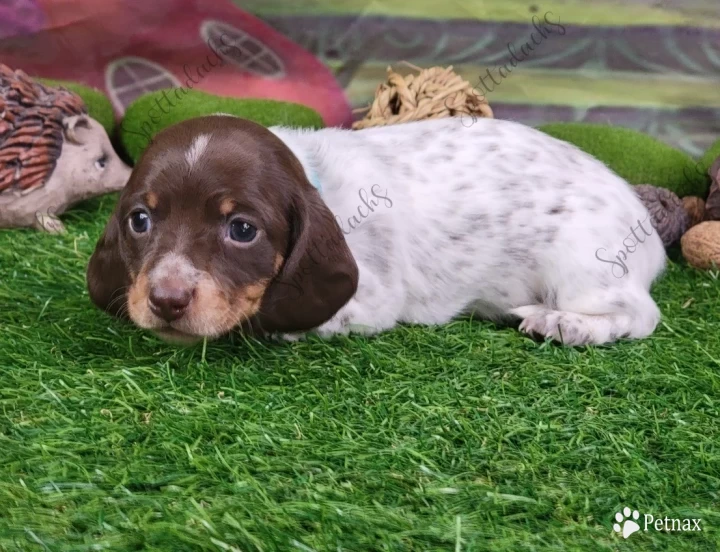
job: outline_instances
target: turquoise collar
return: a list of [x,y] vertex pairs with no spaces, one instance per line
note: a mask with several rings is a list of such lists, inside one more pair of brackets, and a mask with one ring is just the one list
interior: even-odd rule
[[307,169],[306,172],[307,177],[311,184],[321,193],[322,189],[321,186],[320,181],[316,172],[311,169]]

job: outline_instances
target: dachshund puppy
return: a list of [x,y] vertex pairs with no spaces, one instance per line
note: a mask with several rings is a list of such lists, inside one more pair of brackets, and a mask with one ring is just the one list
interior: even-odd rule
[[466,314],[502,322],[519,321],[522,332],[572,345],[608,343],[622,337],[640,338],[651,334],[661,317],[648,289],[665,267],[665,251],[647,211],[628,184],[599,161],[568,144],[510,120],[480,119],[468,129],[455,117],[354,131],[333,128],[313,131],[261,126],[232,116],[217,115],[187,120],[160,132],[141,157],[90,260],[87,277],[91,300],[99,307],[174,342],[218,337],[235,329],[295,339],[310,331],[325,336],[355,332],[372,334],[402,323],[441,324]]

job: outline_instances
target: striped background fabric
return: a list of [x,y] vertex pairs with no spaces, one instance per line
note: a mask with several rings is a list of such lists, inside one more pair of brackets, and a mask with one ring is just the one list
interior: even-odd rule
[[398,62],[405,60],[421,67],[454,65],[455,70],[484,93],[497,116],[533,125],[551,121],[581,121],[613,124],[643,131],[696,157],[720,136],[720,0],[562,0],[547,4],[528,0],[234,0],[309,51],[334,71],[354,108],[369,104],[378,84],[385,80],[388,64],[403,73],[411,71]]

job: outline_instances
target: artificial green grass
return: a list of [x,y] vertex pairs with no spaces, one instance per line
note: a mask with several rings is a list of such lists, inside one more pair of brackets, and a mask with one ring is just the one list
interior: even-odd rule
[[62,86],[79,95],[84,101],[88,109],[88,114],[102,125],[105,129],[109,136],[113,137],[113,132],[116,124],[115,117],[112,105],[110,101],[104,93],[94,88],[88,87],[78,83],[58,80],[39,78],[38,81],[48,86]]
[[669,146],[650,136],[630,129],[599,124],[583,123],[551,123],[538,126],[538,129],[557,138],[571,143],[602,161],[631,184],[649,184],[672,190],[680,197],[690,195],[706,197],[710,184],[710,180],[706,172],[699,171],[696,162],[687,154]]
[[[511,329],[465,319],[439,328],[403,327],[371,339],[357,337],[280,344],[233,338],[188,348],[175,348],[92,308],[85,289],[84,267],[116,198],[106,195],[63,216],[70,232],[62,237],[21,230],[0,232],[0,550],[111,551],[433,550],[491,551],[717,551],[720,522],[720,316],[717,275],[673,264],[653,292],[665,319],[652,338],[610,346],[574,349],[533,342]],[[701,518],[702,533],[639,532],[625,541],[612,531],[613,514],[625,505],[660,517]]]
[[223,112],[250,120],[268,127],[276,125],[310,128],[323,128],[324,123],[320,115],[314,110],[306,106],[294,103],[263,99],[244,99],[221,97],[195,90],[178,88],[148,93],[140,97],[128,107],[121,125],[121,140],[124,148],[131,159],[135,162],[157,132],[169,126],[191,118]]

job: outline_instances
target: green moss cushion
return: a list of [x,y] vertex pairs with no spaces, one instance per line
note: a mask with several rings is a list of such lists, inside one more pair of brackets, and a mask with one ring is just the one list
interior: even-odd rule
[[720,155],[720,140],[718,140],[707,150],[699,160],[696,165],[696,172],[709,177],[708,172],[709,169],[713,163]]
[[667,145],[645,134],[629,129],[600,124],[578,123],[550,123],[538,127],[538,129],[557,138],[573,144],[602,161],[618,174],[632,184],[649,184],[671,190],[681,197],[689,195],[706,196],[710,182],[709,177],[696,169],[696,163],[690,156]]
[[115,118],[113,108],[111,102],[103,92],[77,83],[42,78],[37,80],[47,86],[62,86],[79,95],[84,101],[88,109],[89,115],[100,123],[105,129],[109,136],[112,136],[115,126]]
[[293,103],[262,99],[241,99],[215,96],[201,91],[180,89],[152,92],[140,97],[128,107],[121,125],[121,143],[134,163],[156,133],[169,126],[190,118],[223,112],[250,120],[267,127],[277,125],[311,128],[323,128],[324,124],[320,115],[314,110],[305,106]]

